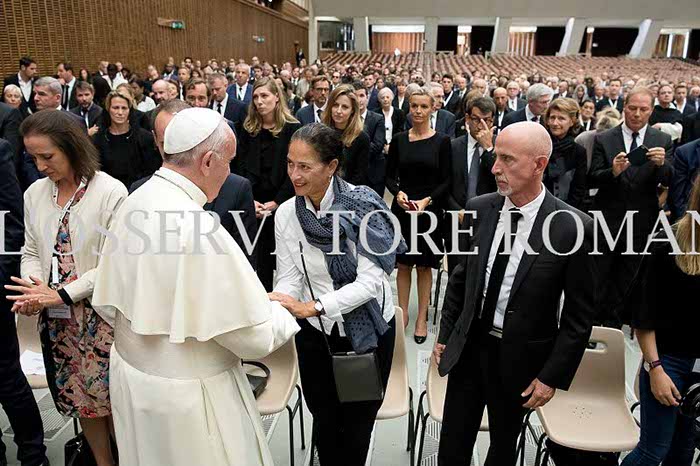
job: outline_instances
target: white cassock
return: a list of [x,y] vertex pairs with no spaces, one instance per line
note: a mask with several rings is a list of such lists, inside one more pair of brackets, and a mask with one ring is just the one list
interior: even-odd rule
[[115,319],[115,340],[110,359],[110,393],[121,466],[273,465],[254,398],[239,360],[263,357],[281,346],[299,330],[295,320],[279,303],[272,303],[245,256],[224,228],[219,228],[209,237],[196,237],[198,231],[203,234],[215,229],[214,218],[202,209],[207,197],[196,185],[175,171],[162,168],[152,178],[126,199],[118,212],[103,250],[103,255],[97,274],[92,303],[111,311]]

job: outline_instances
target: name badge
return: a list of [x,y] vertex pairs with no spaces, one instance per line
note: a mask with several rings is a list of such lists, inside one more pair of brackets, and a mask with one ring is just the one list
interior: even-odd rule
[[49,308],[48,311],[48,317],[56,319],[71,319],[71,311],[68,305],[63,304],[58,306]]

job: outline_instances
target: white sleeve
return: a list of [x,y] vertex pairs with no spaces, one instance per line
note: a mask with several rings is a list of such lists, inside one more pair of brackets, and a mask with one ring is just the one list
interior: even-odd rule
[[362,255],[358,255],[357,277],[354,282],[348,284],[334,291],[325,294],[319,297],[328,318],[340,322],[344,321],[342,314],[350,312],[374,298],[378,299],[380,306],[383,298],[382,293],[391,293],[391,290],[383,290],[383,285],[384,271],[370,260]]
[[268,355],[280,347],[296,334],[300,329],[293,316],[277,302],[270,302],[270,319],[262,323],[228,332],[214,337],[215,341],[242,359],[258,359]]
[[274,291],[288,295],[297,300],[301,300],[304,286],[304,275],[295,264],[293,259],[292,252],[287,241],[289,233],[289,219],[284,215],[286,212],[280,210],[275,218],[276,258],[276,283],[274,287]]

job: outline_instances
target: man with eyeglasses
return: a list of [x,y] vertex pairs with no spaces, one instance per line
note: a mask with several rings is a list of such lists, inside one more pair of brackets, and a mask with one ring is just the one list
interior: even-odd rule
[[341,81],[341,75],[339,71],[334,71],[331,76],[331,90],[335,89],[338,85],[342,84]]
[[[452,234],[455,229],[452,224],[452,217],[448,211],[459,211],[459,222],[462,223],[463,212],[468,201],[476,196],[496,191],[497,187],[494,175],[490,172],[495,160],[494,151],[494,116],[496,112],[496,106],[491,98],[479,97],[470,101],[467,106],[465,119],[468,129],[468,133],[452,140],[452,156],[451,189],[447,197],[448,212],[445,216],[443,228],[446,248],[448,252],[456,248],[457,237]],[[452,255],[448,261],[448,274],[451,275],[458,262]]]
[[308,105],[297,112],[296,117],[301,123],[303,125],[305,125],[316,122],[321,122],[321,116],[326,107],[326,105],[331,88],[330,82],[327,76],[323,75],[315,76],[311,81],[312,104]]

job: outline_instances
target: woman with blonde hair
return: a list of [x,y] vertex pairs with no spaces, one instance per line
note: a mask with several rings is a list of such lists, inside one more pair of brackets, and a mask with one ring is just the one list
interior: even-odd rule
[[238,132],[237,164],[234,171],[251,181],[257,219],[262,225],[256,247],[256,269],[258,276],[268,292],[272,291],[272,283],[275,259],[272,253],[275,249],[274,221],[272,217],[278,206],[294,195],[294,190],[287,174],[287,156],[291,135],[302,126],[290,113],[285,94],[272,77],[265,77],[255,81],[253,96],[246,119]]
[[640,374],[641,429],[639,445],[622,461],[622,466],[640,466],[664,464],[691,466],[694,454],[693,419],[680,414],[678,408],[682,396],[691,385],[700,382],[700,374],[693,371],[700,354],[700,341],[697,337],[697,330],[700,326],[700,314],[688,299],[697,294],[700,283],[700,237],[697,233],[697,223],[693,217],[700,209],[700,177],[697,177],[689,199],[688,210],[672,228],[672,238],[663,231],[657,235],[655,242],[643,259],[625,303],[633,316],[632,324],[643,354],[644,368]]
[[580,109],[576,101],[571,98],[559,98],[552,101],[544,116],[545,125],[552,139],[552,153],[546,169],[543,181],[548,190],[558,198],[576,208],[581,208],[586,195],[587,162],[585,149],[575,142],[575,136],[579,134],[581,127],[579,120]]
[[135,182],[154,173],[161,165],[162,159],[156,148],[153,136],[150,132],[135,124],[133,113],[137,111],[134,107],[132,94],[127,84],[125,88],[120,88],[109,93],[105,101],[105,110],[102,115],[102,126],[93,137],[93,141],[99,153],[100,163],[102,170],[120,181],[128,188]]
[[364,130],[364,124],[362,120],[358,99],[354,92],[354,86],[346,84],[336,87],[330,95],[326,109],[322,115],[322,122],[337,131],[343,144],[343,152],[340,162],[339,175],[349,183],[356,186],[369,184],[368,174],[370,141]]
[[415,324],[414,339],[417,344],[426,342],[428,331],[426,322],[432,282],[432,269],[438,269],[442,255],[432,250],[431,242],[442,252],[443,246],[440,224],[429,233],[432,223],[429,215],[417,215],[415,231],[411,231],[414,222],[408,212],[431,212],[440,220],[443,215],[443,203],[450,187],[451,145],[449,136],[437,132],[429,126],[435,100],[430,87],[422,87],[410,94],[409,103],[413,126],[410,130],[398,134],[392,139],[387,157],[386,186],[395,197],[391,209],[398,220],[402,234],[408,245],[408,251],[416,251],[420,254],[398,253],[396,260],[398,264],[397,285],[399,305],[404,313],[404,325],[408,324],[408,313],[413,267],[417,272],[418,296],[418,314]]

